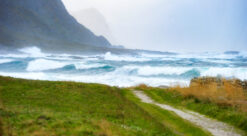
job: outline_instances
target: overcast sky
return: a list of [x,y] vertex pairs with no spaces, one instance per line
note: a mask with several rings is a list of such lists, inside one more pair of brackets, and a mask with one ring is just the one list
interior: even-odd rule
[[69,11],[73,12],[88,8],[94,8],[100,11],[105,18],[116,40],[121,44],[128,48],[134,48],[167,51],[214,51],[237,50],[243,50],[247,51],[247,0],[62,0]]

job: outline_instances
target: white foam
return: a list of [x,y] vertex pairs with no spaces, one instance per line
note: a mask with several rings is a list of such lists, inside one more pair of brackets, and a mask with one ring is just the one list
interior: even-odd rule
[[141,75],[147,76],[152,75],[158,75],[162,74],[167,75],[179,75],[185,73],[187,71],[191,70],[191,68],[177,67],[154,67],[146,66],[144,67],[140,67],[138,71],[138,74]]
[[38,59],[30,62],[29,63],[26,70],[29,71],[41,71],[54,69],[61,68],[69,64],[65,62],[61,62],[49,60],[43,59]]
[[[151,86],[168,85],[179,84],[188,85],[191,79],[178,79],[177,76],[172,75],[180,75],[194,69],[198,70],[201,74],[201,76],[216,76],[220,75],[226,77],[234,77],[242,79],[242,80],[247,79],[247,68],[241,67],[236,68],[230,67],[191,67],[193,66],[184,67],[178,64],[178,67],[168,66],[152,66],[153,63],[143,65],[134,65],[134,62],[138,61],[159,60],[181,60],[185,57],[189,58],[191,57],[197,58],[200,60],[210,61],[220,63],[224,63],[231,64],[231,61],[224,58],[229,55],[224,56],[220,56],[225,59],[209,59],[212,57],[213,58],[216,53],[211,56],[208,54],[204,54],[197,56],[194,54],[186,54],[185,56],[177,55],[171,55],[173,56],[165,55],[142,55],[138,56],[124,55],[116,55],[109,52],[105,54],[101,55],[95,55],[87,56],[64,54],[56,54],[50,55],[44,54],[38,49],[32,48],[24,51],[23,54],[15,54],[1,55],[0,63],[10,62],[16,60],[15,57],[22,61],[22,59],[18,57],[24,57],[22,58],[33,56],[35,56],[30,58],[37,59],[30,62],[26,68],[27,72],[19,73],[14,72],[12,73],[0,73],[2,75],[24,78],[31,79],[49,80],[70,81],[75,81],[91,83],[99,83],[111,85],[116,86],[126,87],[144,83]],[[48,70],[61,68],[67,65],[74,65],[76,69],[87,69],[103,67],[109,65],[118,66],[124,64],[120,61],[129,61],[124,63],[126,65],[122,67],[117,67],[115,71],[107,72],[103,71],[102,73],[97,72],[97,74],[92,73],[89,75],[82,72],[77,71],[77,73],[71,72],[70,74],[66,74],[62,72],[58,73],[45,72],[45,70]],[[115,62],[107,62],[107,64],[104,64],[105,60],[111,60]],[[158,76],[163,74],[164,75],[170,75],[169,78],[164,76]],[[32,52],[34,50],[34,54],[28,54],[28,52]],[[191,60],[185,59],[184,62]],[[20,70],[16,66],[17,71]],[[24,59],[25,63],[28,60]],[[232,58],[231,54],[229,58]]]
[[237,57],[239,55],[232,54],[228,54],[220,53],[212,52],[210,53],[185,53],[179,54],[175,57],[180,58],[185,58],[189,59],[189,58],[204,59],[214,58],[219,59],[232,59]]
[[97,68],[107,66],[104,64],[93,64],[81,63],[78,63],[74,64],[77,70],[78,69],[86,69]]
[[119,75],[111,73],[107,73],[109,74],[93,75],[63,75],[61,74],[56,76],[56,79],[59,80],[74,81],[90,83],[98,83],[110,85],[112,86],[127,87],[138,85],[143,83],[151,86],[155,86],[166,85],[168,86],[176,84],[180,84],[185,86],[189,85],[189,80],[184,80],[178,79],[180,80],[174,79],[160,78],[156,78],[142,77],[125,75],[119,74]]
[[90,75],[70,74],[62,74],[38,72],[18,73],[12,73],[0,72],[0,75],[13,77],[17,78],[21,78],[39,80],[59,81],[73,81],[89,83],[98,83],[110,85],[112,86],[127,87],[133,86],[141,84],[148,84],[146,85],[157,87],[161,85],[165,85],[170,86],[175,84],[179,84],[184,85],[184,86],[189,85],[189,80],[178,80],[162,78],[157,78],[139,77],[135,76],[119,75],[111,73],[98,75]]
[[52,78],[53,77],[49,77],[47,74],[40,72],[30,72],[26,73],[22,72],[20,73],[16,73],[10,72],[12,73],[4,72],[0,72],[0,75],[4,76],[8,76],[16,78],[32,79],[35,80],[51,80]]
[[115,61],[132,61],[130,62],[137,61],[148,61],[151,59],[141,57],[137,57],[126,55],[112,55],[111,52],[107,52],[104,56],[105,61],[106,60]]
[[228,64],[232,62],[230,60],[220,59],[215,60],[211,59],[202,59],[203,61],[215,63],[224,64]]
[[172,56],[174,55],[167,55],[163,54],[165,55],[161,54],[157,54],[147,53],[141,53],[141,55],[140,53],[141,57],[145,57],[154,58],[166,58]]
[[148,66],[125,66],[121,68],[119,68],[117,72],[120,73],[125,73],[129,72],[133,70],[137,70],[137,74],[143,76],[159,75],[163,74],[164,75],[179,75],[184,73],[188,71],[194,69],[191,67],[175,67],[159,66],[161,67],[155,66],[154,67]]
[[30,56],[26,54],[25,54],[1,54],[0,56],[4,58],[26,58]]
[[27,47],[25,48],[20,49],[18,50],[22,53],[15,54],[9,53],[11,54],[1,54],[0,56],[6,58],[25,58],[30,57],[39,58],[48,56],[49,54],[42,53],[42,52],[39,48],[35,47]]
[[238,78],[242,80],[246,80],[247,78],[247,68],[222,68],[216,67],[212,67],[210,68],[209,68],[203,71],[201,71],[201,76],[218,76],[229,77],[233,77]]
[[241,56],[245,58],[247,58],[247,51],[242,51],[238,54]]
[[48,55],[48,54],[43,53],[40,51],[42,50],[36,47],[27,47],[25,48],[19,49],[19,51],[24,53],[28,55],[30,57],[44,57]]
[[0,59],[0,64],[2,64],[12,62],[15,60],[11,59]]
[[54,55],[46,56],[46,58],[49,58],[59,60],[69,60],[74,61],[83,60],[87,60],[91,61],[98,60],[97,55],[93,55],[89,56],[79,55],[65,54],[52,54]]
[[[151,86],[170,85],[179,84],[184,86],[189,85],[190,80],[184,79],[175,79],[160,77],[141,77],[137,75],[128,75],[127,73],[131,70],[133,70],[130,66],[128,70],[128,68],[121,68],[115,71],[103,74],[91,75],[84,75],[79,73],[77,74],[68,74],[58,73],[60,74],[52,73],[31,72],[25,73],[0,73],[1,75],[17,77],[22,78],[33,79],[48,80],[69,81],[76,81],[90,83],[100,83],[114,86],[127,87],[137,85],[143,83]],[[221,75],[225,77],[236,77],[242,80],[247,79],[247,72],[246,68],[205,68],[201,68],[200,71],[202,72],[202,76],[216,76]],[[175,72],[177,71],[173,72],[178,74],[183,72]]]

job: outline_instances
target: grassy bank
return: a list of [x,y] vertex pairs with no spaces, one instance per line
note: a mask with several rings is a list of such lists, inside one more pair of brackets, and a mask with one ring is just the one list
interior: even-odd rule
[[38,81],[18,79],[6,77],[0,77],[0,135],[13,136],[43,136],[50,135],[77,136],[145,136],[166,136],[181,135],[194,136],[201,135],[210,135],[206,132],[175,115],[174,113],[166,111],[152,105],[142,103],[134,96],[130,90],[126,89],[121,89],[114,87],[110,87],[105,85],[67,82]]
[[121,90],[117,88],[96,84],[90,84],[66,82],[35,81],[0,77],[0,97],[1,103],[0,114],[2,125],[0,131],[6,135],[18,136],[45,135],[63,135],[102,136],[146,135],[151,136],[155,135],[160,136],[171,135],[175,135],[172,131],[167,128],[134,103],[124,97],[125,90]]
[[[230,84],[224,84],[224,87],[212,87],[212,83],[210,88],[207,86],[200,84],[200,86],[195,85],[193,86],[181,88],[182,87],[177,87],[168,89],[154,88],[143,85],[137,87],[134,89],[142,90],[150,97],[158,102],[167,104],[175,106],[175,107],[183,109],[184,108],[195,111],[200,113],[227,123],[232,125],[246,132],[247,134],[247,112],[243,108],[245,103],[244,102],[247,98],[244,90],[238,90],[228,86]],[[241,103],[237,103],[237,101],[241,101]]]

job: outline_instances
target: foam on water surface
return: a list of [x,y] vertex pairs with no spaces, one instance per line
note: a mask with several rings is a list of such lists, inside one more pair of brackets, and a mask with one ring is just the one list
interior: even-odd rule
[[15,60],[12,59],[0,59],[0,64],[12,62]]
[[29,71],[41,71],[55,69],[61,68],[69,64],[65,62],[61,62],[49,60],[42,59],[38,59],[30,62],[29,63],[26,70]]
[[194,77],[203,76],[221,76],[229,78],[238,78],[243,80],[247,80],[247,62],[246,53],[242,52],[236,54],[214,53],[192,53],[168,54],[142,53],[133,55],[129,54],[123,54],[119,55],[108,52],[101,54],[90,55],[66,54],[50,54],[44,53],[38,48],[32,47],[30,48],[20,49],[21,53],[15,54],[0,54],[0,75],[8,76],[31,79],[66,81],[73,81],[93,83],[99,83],[117,86],[132,86],[143,83],[151,86],[170,85],[182,84],[183,85],[189,85],[190,80]]
[[138,61],[148,61],[151,59],[139,57],[134,56],[136,57],[128,55],[114,55],[110,53],[112,52],[107,52],[104,57],[105,60],[116,61],[131,61],[129,62]]

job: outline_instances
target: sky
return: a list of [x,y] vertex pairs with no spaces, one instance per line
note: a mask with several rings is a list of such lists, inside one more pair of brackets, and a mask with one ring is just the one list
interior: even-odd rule
[[194,52],[209,51],[223,51],[232,50],[247,51],[247,0],[62,0],[70,13],[89,8],[96,8],[105,18],[113,36],[117,42],[113,44],[119,44],[123,45],[127,48],[138,49],[144,49],[162,51],[175,51],[179,52],[188,51]]

